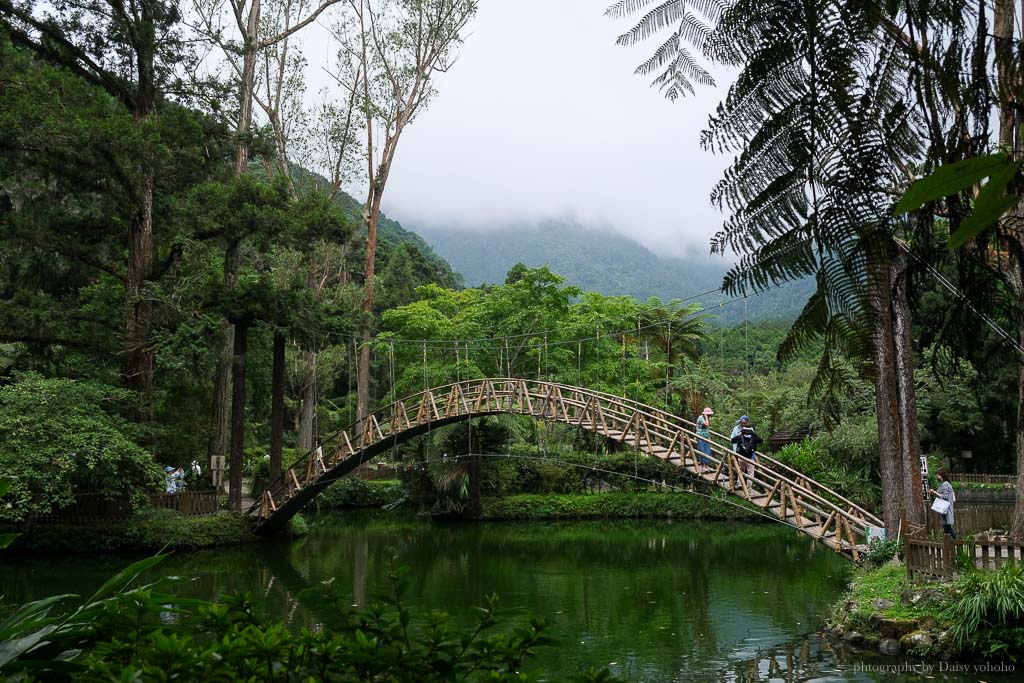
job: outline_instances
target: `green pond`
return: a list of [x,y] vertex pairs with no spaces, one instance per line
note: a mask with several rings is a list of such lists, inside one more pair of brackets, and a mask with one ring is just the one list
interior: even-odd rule
[[[392,515],[359,513],[314,516],[309,535],[299,540],[175,554],[162,565],[161,573],[193,577],[179,592],[209,598],[228,592],[248,591],[262,601],[270,613],[295,626],[317,624],[316,607],[300,601],[297,594],[318,582],[333,578],[338,591],[350,593],[354,604],[365,605],[384,587],[392,558],[411,568],[409,599],[419,607],[445,610],[461,623],[470,622],[470,609],[495,592],[505,607],[520,607],[547,618],[559,645],[541,650],[535,663],[557,682],[591,666],[607,666],[616,674],[634,681],[895,680],[870,668],[899,662],[845,651],[816,634],[849,579],[851,565],[831,551],[780,525],[646,520],[533,523],[439,523]],[[0,594],[10,603],[63,592],[89,592],[131,559],[124,556],[92,558],[17,558],[0,561]],[[921,680],[911,672],[906,680]]]

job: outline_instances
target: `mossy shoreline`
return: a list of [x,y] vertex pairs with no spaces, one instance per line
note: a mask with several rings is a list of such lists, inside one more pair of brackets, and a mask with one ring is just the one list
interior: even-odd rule
[[950,625],[943,617],[943,613],[949,604],[951,585],[938,583],[910,584],[905,567],[895,561],[878,568],[861,570],[853,577],[848,591],[836,605],[825,629],[827,633],[842,640],[845,646],[892,656],[899,655],[946,659],[956,657],[959,653],[952,647],[949,631]]

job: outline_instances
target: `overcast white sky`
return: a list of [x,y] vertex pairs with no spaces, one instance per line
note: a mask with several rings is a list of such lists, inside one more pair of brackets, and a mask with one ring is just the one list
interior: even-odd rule
[[725,83],[672,104],[632,70],[660,43],[652,41],[633,48],[616,47],[613,40],[631,24],[609,20],[602,13],[610,0],[482,0],[457,64],[437,79],[438,96],[403,134],[384,200],[384,211],[410,228],[432,224],[472,229],[552,218],[572,218],[584,225],[621,231],[657,251],[679,253],[697,248],[706,253],[708,238],[720,227],[722,216],[707,199],[728,160],[701,150],[698,142],[708,114],[722,97]]

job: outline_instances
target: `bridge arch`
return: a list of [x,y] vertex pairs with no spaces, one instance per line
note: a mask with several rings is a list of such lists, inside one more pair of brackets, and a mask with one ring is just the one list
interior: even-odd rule
[[867,526],[884,526],[880,519],[836,492],[760,452],[755,463],[733,452],[726,436],[712,432],[710,472],[701,468],[694,423],[644,404],[603,392],[545,381],[510,378],[488,378],[462,381],[416,393],[372,412],[365,421],[361,434],[341,430],[286,471],[280,485],[265,492],[249,511],[255,516],[255,531],[263,535],[281,529],[294,514],[336,480],[394,446],[450,423],[493,414],[519,414],[575,426],[625,444],[643,454],[668,460],[687,470],[693,477],[712,484],[755,505],[769,515],[858,562],[864,549],[863,541]]

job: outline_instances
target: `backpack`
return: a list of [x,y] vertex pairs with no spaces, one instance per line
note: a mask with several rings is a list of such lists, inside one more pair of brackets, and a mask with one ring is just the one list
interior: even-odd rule
[[755,434],[752,427],[745,427],[741,429],[740,438],[738,445],[739,453],[745,456],[749,456],[754,453],[757,445],[760,441]]

